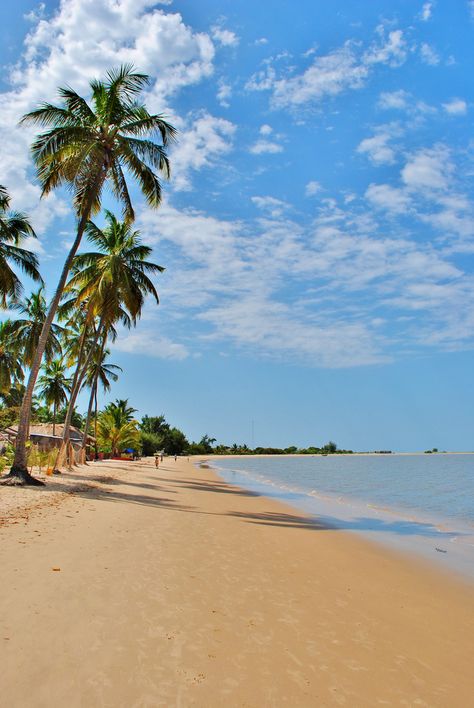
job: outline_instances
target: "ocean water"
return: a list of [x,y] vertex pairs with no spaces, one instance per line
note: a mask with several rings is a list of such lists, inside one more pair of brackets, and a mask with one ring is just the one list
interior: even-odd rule
[[294,456],[213,458],[211,464],[225,480],[260,494],[278,499],[309,514],[313,514],[331,526],[364,535],[374,540],[423,557],[451,571],[457,572],[474,579],[474,454],[442,454],[429,455],[409,454],[345,456]]

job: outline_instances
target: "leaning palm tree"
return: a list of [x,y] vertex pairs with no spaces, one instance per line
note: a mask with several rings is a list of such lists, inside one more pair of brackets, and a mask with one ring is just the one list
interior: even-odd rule
[[12,387],[21,382],[24,376],[22,365],[16,349],[14,340],[12,336],[11,319],[0,323],[0,394],[8,394]]
[[[108,332],[111,326],[119,319],[128,326],[139,318],[147,295],[151,294],[158,305],[158,294],[150,276],[163,272],[164,267],[147,260],[153,250],[142,243],[139,232],[133,231],[129,223],[119,221],[110,211],[106,211],[106,227],[101,229],[91,221],[87,224],[86,231],[88,239],[98,250],[81,254],[74,259],[72,276],[66,288],[74,292],[76,306],[87,303],[88,317],[99,316],[99,322],[94,346],[102,336],[102,346],[105,346]],[[67,449],[71,414],[90,360],[93,355],[92,348],[80,373],[81,360],[73,382],[73,388],[63,431],[63,443],[59,461]]]
[[16,266],[35,281],[42,282],[38,269],[38,260],[35,254],[21,247],[22,241],[28,237],[36,237],[35,233],[27,217],[22,213],[9,211],[11,198],[5,188],[0,185],[0,308],[8,308],[8,299],[14,301],[20,297],[22,292],[22,283],[11,266]]
[[62,359],[55,359],[45,365],[43,375],[39,377],[38,381],[39,387],[39,394],[45,401],[48,406],[53,406],[53,436],[55,435],[56,417],[57,411],[60,406],[66,404],[67,400],[67,395],[70,390],[70,379],[66,373],[67,368]]
[[[38,291],[34,292],[29,296],[12,303],[11,309],[17,311],[21,316],[11,323],[12,334],[15,339],[17,349],[21,352],[22,361],[28,367],[32,366],[44,323],[47,315],[47,305],[42,286]],[[63,328],[53,322],[45,347],[45,353],[46,361],[49,362],[61,353],[61,347],[60,338]]]
[[[100,211],[104,184],[109,184],[114,195],[122,206],[125,220],[134,220],[134,212],[126,178],[127,172],[134,178],[150,206],[157,207],[161,204],[161,183],[157,173],[169,178],[170,170],[165,148],[176,137],[176,130],[160,115],[153,115],[136,99],[149,82],[149,76],[135,72],[130,64],[108,72],[105,81],[92,81],[90,85],[92,94],[91,105],[70,88],[60,88],[59,94],[63,101],[61,107],[46,103],[23,117],[22,123],[38,125],[48,129],[33,142],[32,151],[43,196],[64,185],[71,189],[77,221],[76,237],[66,260],[46,319],[32,366],[21,412],[14,460],[7,483],[38,484],[29,474],[26,465],[26,448],[33,391],[51,326],[62,295],[69,271],[90,217]],[[154,142],[159,137],[161,144]]]

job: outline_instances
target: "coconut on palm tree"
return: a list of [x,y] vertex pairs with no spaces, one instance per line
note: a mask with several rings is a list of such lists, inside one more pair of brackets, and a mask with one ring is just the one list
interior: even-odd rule
[[59,106],[46,103],[23,117],[22,123],[38,125],[47,129],[33,142],[32,151],[43,196],[62,186],[67,186],[73,191],[73,202],[77,220],[76,236],[66,260],[46,319],[32,366],[21,412],[14,462],[10,471],[8,483],[36,484],[26,468],[26,447],[33,391],[51,326],[75,255],[90,217],[99,212],[104,186],[108,183],[114,195],[121,205],[125,220],[133,221],[134,212],[127,182],[127,174],[133,176],[150,207],[158,207],[161,202],[161,183],[158,174],[169,178],[170,169],[165,147],[175,138],[176,130],[160,115],[153,115],[136,99],[149,82],[149,77],[134,70],[132,66],[126,65],[107,73],[105,81],[90,82],[92,96],[90,104],[70,88],[60,88],[59,93],[63,104]]
[[23,289],[21,282],[13,267],[18,268],[35,281],[42,282],[38,269],[38,260],[35,254],[21,247],[21,243],[27,238],[36,236],[34,231],[27,217],[22,213],[9,210],[11,199],[5,187],[0,185],[0,308],[8,308],[8,300],[14,301],[20,297]]

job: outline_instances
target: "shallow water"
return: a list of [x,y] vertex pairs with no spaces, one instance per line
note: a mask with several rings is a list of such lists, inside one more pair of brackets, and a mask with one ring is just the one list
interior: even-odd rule
[[474,579],[474,455],[462,454],[436,454],[432,455],[308,456],[213,458],[212,463],[226,480],[252,490],[281,500],[324,519],[331,526],[357,532],[405,551],[419,554],[450,570],[457,571]]

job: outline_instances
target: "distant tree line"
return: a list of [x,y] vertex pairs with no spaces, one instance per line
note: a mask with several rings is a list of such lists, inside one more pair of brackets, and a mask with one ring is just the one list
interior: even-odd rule
[[235,443],[231,445],[216,444],[216,439],[206,434],[197,442],[190,442],[179,428],[170,426],[166,421],[164,415],[156,416],[145,415],[139,425],[140,433],[141,451],[145,457],[161,451],[169,455],[253,455],[276,455],[291,454],[314,455],[343,454],[352,454],[353,450],[339,449],[336,443],[331,441],[320,447],[316,446],[310,446],[306,448],[300,448],[293,446],[283,448],[258,446],[252,449],[245,444],[239,444]]

